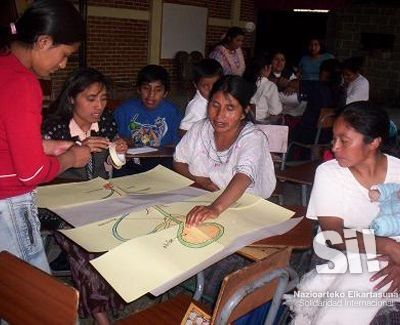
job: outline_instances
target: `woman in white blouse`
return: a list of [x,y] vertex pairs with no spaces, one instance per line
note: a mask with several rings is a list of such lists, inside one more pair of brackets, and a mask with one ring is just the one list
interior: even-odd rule
[[251,99],[251,104],[255,104],[256,111],[255,115],[258,122],[266,119],[272,115],[276,116],[282,113],[282,104],[279,97],[278,88],[276,84],[268,79],[271,72],[271,58],[265,55],[261,55],[253,58],[249,64],[243,76],[249,82],[256,84],[257,90]]
[[187,226],[196,225],[210,218],[216,218],[233,203],[242,196],[245,191],[267,198],[272,194],[276,184],[272,159],[268,149],[267,140],[264,134],[251,123],[247,121],[250,100],[255,91],[255,86],[238,76],[225,76],[215,83],[211,92],[208,107],[208,119],[197,122],[185,135],[177,146],[174,158],[174,167],[177,172],[191,179],[204,188],[211,191],[224,190],[220,196],[209,206],[196,206],[187,215]]

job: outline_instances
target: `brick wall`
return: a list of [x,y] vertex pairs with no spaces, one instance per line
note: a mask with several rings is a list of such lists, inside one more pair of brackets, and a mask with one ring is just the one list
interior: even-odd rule
[[[151,21],[141,20],[88,16],[87,65],[97,69],[113,79],[115,88],[114,97],[129,97],[134,90],[133,85],[139,70],[148,63],[148,39]],[[186,5],[200,6],[208,8],[208,18],[231,19],[232,11],[232,0],[209,1],[203,0],[165,0],[164,2]],[[88,6],[95,6],[150,11],[152,0],[88,0]],[[72,70],[78,67],[77,57],[73,57],[67,69],[56,73],[52,78],[53,86],[53,98],[58,94],[63,81]],[[227,27],[208,25],[206,37],[206,51],[220,40]],[[247,21],[255,21],[256,14],[254,0],[241,0],[241,19]],[[169,71],[173,88],[177,87],[177,73],[173,60],[162,59],[160,63]],[[244,48],[252,48],[254,43],[254,36],[246,35]]]
[[[387,105],[400,107],[400,26],[398,22],[400,21],[400,9],[397,7],[392,7],[379,5],[354,5],[343,8],[331,15],[328,21],[328,27],[329,43],[333,45],[338,58],[342,60],[351,56],[365,56],[365,62],[362,73],[370,81],[370,97],[373,101]],[[393,50],[366,50],[362,48],[361,39],[361,33],[376,33],[393,34],[395,38]]]

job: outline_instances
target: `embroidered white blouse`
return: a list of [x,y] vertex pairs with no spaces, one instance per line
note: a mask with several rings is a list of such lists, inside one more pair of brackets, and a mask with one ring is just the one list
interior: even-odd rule
[[175,161],[188,164],[190,173],[196,176],[209,177],[213,183],[217,185],[220,189],[225,189],[233,177],[237,173],[242,173],[248,176],[252,182],[248,188],[247,192],[266,198],[270,197],[275,187],[276,183],[273,162],[269,151],[267,139],[263,132],[249,122],[244,126],[235,142],[226,151],[217,151],[214,139],[214,130],[209,120],[205,119],[198,122],[189,130],[177,145],[174,157]]

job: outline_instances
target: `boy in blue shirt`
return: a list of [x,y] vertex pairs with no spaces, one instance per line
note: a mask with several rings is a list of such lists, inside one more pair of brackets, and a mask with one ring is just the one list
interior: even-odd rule
[[[157,146],[176,145],[179,140],[178,135],[178,128],[182,117],[177,107],[173,104],[165,100],[170,88],[169,76],[167,71],[163,67],[156,65],[147,65],[139,71],[137,81],[138,92],[140,98],[129,100],[118,107],[114,114],[114,117],[117,123],[119,135],[127,140],[129,146]],[[152,161],[142,159],[139,166],[128,166],[123,173],[116,172],[117,176],[123,176],[117,174],[124,174],[144,171],[150,169],[160,163],[169,166],[169,162],[166,163],[159,160],[152,159]],[[126,169],[133,169],[135,170],[127,172]]]
[[156,65],[148,65],[141,70],[138,75],[137,82],[138,91],[140,98],[128,100],[119,107],[114,114],[118,127],[118,132],[121,137],[127,138],[130,146],[156,146],[175,145],[178,141],[178,129],[181,119],[181,114],[175,105],[165,100],[169,90],[170,85],[168,72],[163,67]]

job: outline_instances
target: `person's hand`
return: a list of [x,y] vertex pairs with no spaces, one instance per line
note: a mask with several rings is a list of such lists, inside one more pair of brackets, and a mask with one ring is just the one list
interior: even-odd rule
[[110,142],[107,138],[101,137],[89,137],[82,141],[82,145],[86,146],[90,148],[91,152],[100,152],[104,150],[108,149],[108,147]]
[[196,226],[208,219],[212,218],[213,219],[218,217],[220,213],[216,208],[211,205],[209,206],[196,206],[187,214],[186,219],[186,226],[189,227]]
[[295,93],[296,93],[296,89],[293,88],[289,86],[290,87],[285,88],[283,92],[285,95],[291,95]]
[[388,284],[391,283],[391,284],[387,292],[393,292],[400,291],[400,266],[393,263],[389,262],[389,264],[370,278],[370,282],[375,281],[383,277],[383,279],[378,283],[374,286],[374,291],[378,290]]
[[70,167],[79,168],[83,167],[87,165],[91,157],[91,149],[87,146],[83,146],[73,145],[66,153],[72,156],[72,166]]
[[119,154],[123,154],[127,152],[128,148],[127,142],[123,139],[121,138],[119,138],[114,141],[115,145],[116,152]]
[[210,178],[206,177],[195,176],[195,183],[199,185],[206,190],[213,192],[218,191],[219,189],[219,187],[215,184],[212,182]]
[[279,87],[284,88],[288,86],[289,82],[290,81],[286,78],[282,77],[279,80],[278,78],[277,85]]
[[371,202],[375,202],[379,201],[380,193],[378,189],[371,189],[368,191],[368,195],[369,197]]
[[383,256],[378,257],[379,260],[388,260],[389,262],[398,266],[400,266],[400,243],[397,242],[393,240],[390,240],[385,246],[383,251],[382,252]]
[[42,142],[44,151],[46,155],[53,156],[58,156],[62,154],[68,150],[74,143],[72,141],[56,140],[43,140]]

